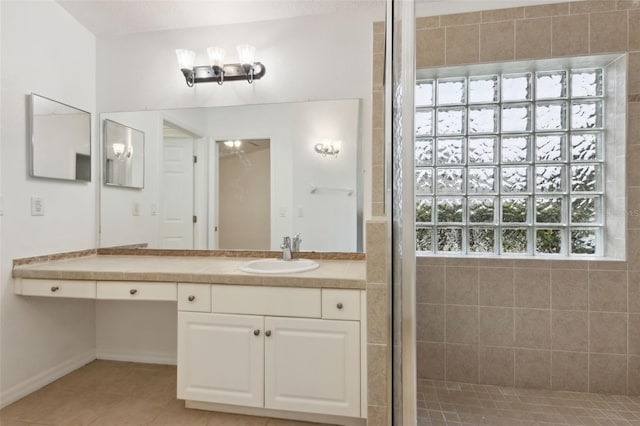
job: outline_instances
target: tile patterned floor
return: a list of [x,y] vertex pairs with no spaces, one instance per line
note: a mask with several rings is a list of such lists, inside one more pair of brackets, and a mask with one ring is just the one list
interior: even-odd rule
[[480,425],[503,426],[538,425],[624,425],[640,426],[640,397],[618,396],[570,392],[536,390],[424,380],[418,380],[418,426],[445,425]]

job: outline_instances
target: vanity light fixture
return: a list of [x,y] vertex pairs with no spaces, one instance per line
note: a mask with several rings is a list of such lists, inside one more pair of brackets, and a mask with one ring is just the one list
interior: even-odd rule
[[324,157],[329,156],[337,157],[341,149],[341,141],[325,140],[314,146],[315,152],[323,156]]
[[133,149],[131,145],[125,145],[125,143],[117,142],[118,143],[113,143],[112,148],[115,155],[117,159],[121,160],[127,158],[125,159],[131,158]]
[[247,44],[237,45],[237,52],[240,63],[225,64],[224,60],[226,52],[223,48],[217,47],[209,47],[207,51],[209,58],[209,65],[203,66],[195,66],[195,52],[183,49],[177,49],[176,53],[180,69],[184,76],[188,86],[193,87],[195,83],[216,82],[221,85],[226,81],[246,80],[251,84],[255,80],[262,78],[265,74],[266,70],[265,66],[260,62],[255,62],[255,47]]

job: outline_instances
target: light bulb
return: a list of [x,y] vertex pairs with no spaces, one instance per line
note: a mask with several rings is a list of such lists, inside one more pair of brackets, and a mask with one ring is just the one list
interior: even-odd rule
[[117,158],[120,158],[123,154],[125,150],[125,144],[123,143],[113,143],[112,148],[114,153]]
[[189,69],[189,70],[193,69],[195,61],[195,52],[190,50],[182,49],[176,49],[176,53],[179,66],[180,69]]
[[217,47],[208,47],[207,50],[209,58],[210,64],[213,67],[217,67],[222,68],[224,65],[224,60],[226,52],[223,48]]

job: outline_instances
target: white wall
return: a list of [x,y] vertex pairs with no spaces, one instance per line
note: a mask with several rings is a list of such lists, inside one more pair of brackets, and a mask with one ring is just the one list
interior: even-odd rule
[[[96,247],[96,202],[97,156],[93,157],[92,183],[82,183],[32,178],[28,176],[27,143],[27,94],[34,92],[87,111],[95,112],[95,37],[81,26],[54,1],[28,2],[1,1],[0,5],[1,15],[2,88],[1,173],[4,214],[1,225],[0,307],[0,402],[4,405],[45,384],[49,381],[92,359],[95,353],[95,304],[91,301],[59,300],[20,297],[13,294],[13,281],[11,277],[12,259]],[[45,216],[30,217],[30,198],[33,194],[44,198]],[[97,141],[93,136],[92,153],[96,153]]]

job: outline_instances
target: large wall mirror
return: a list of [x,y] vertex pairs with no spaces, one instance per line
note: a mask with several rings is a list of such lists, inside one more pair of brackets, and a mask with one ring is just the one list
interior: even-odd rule
[[31,166],[30,175],[36,177],[81,181],[91,181],[91,117],[90,113],[33,93],[30,96],[30,118]]
[[103,123],[104,167],[104,180],[105,184],[140,189],[144,187],[144,132],[111,120],[105,119]]
[[[142,191],[122,191],[112,187],[103,187],[101,193],[101,247],[146,243],[151,249],[223,249],[278,250],[283,236],[301,233],[303,251],[362,252],[362,180],[358,172],[360,147],[359,128],[360,99],[338,100],[129,112],[105,113],[100,116],[106,123],[115,122],[145,132],[145,185]],[[323,153],[318,144],[339,143],[340,151],[335,155]]]

